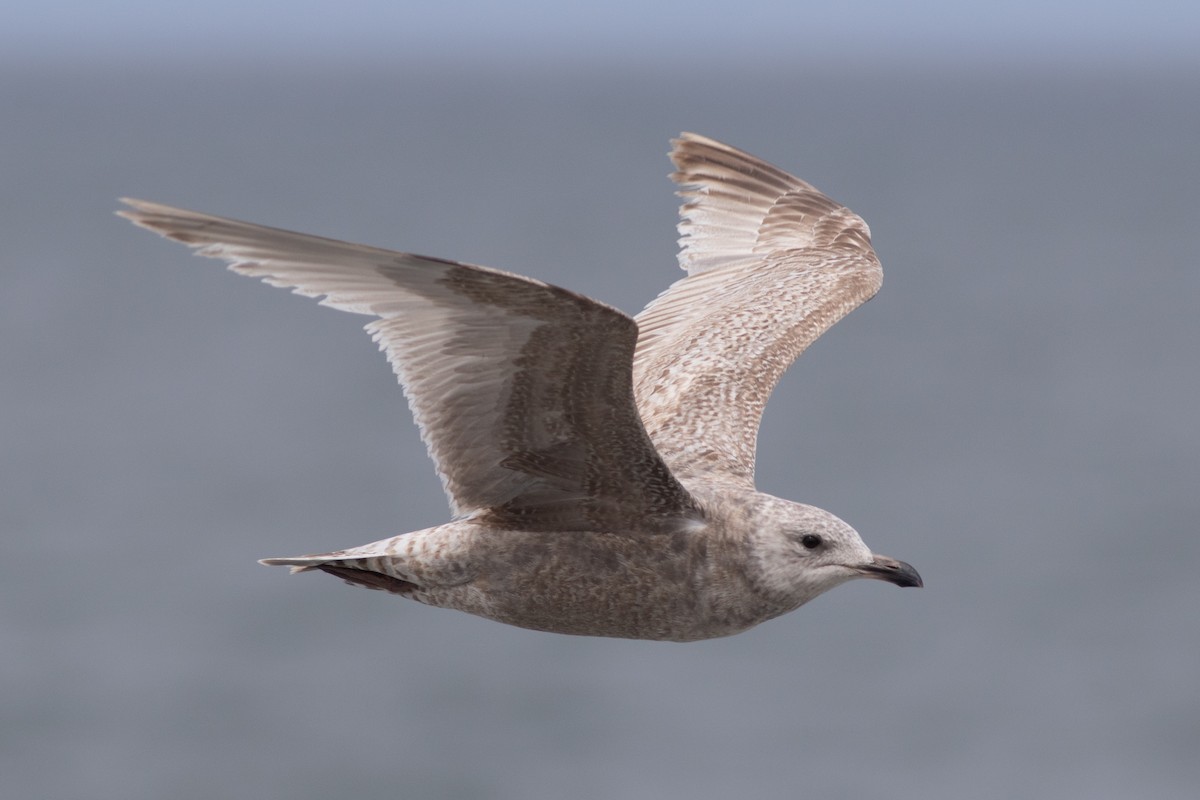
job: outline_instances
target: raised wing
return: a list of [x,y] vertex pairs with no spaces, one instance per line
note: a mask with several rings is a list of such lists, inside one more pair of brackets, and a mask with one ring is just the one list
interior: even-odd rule
[[807,347],[839,319],[875,294],[882,281],[882,270],[870,243],[869,229],[862,219],[804,182],[748,154],[705,137],[686,133],[672,142],[673,180],[681,185],[680,265],[689,275],[674,284],[637,316],[640,332],[634,366],[635,393],[646,429],[666,463],[685,484],[691,478],[753,487],[757,433],[763,409],[780,376]]
[[529,530],[620,530],[626,523],[690,513],[694,504],[653,449],[636,410],[631,385],[631,364],[637,333],[633,320],[615,309],[557,287],[502,271],[374,248],[270,228],[136,200],[124,200],[133,210],[118,212],[136,224],[197,249],[199,255],[227,260],[232,270],[311,297],[324,296],[323,305],[380,318],[366,326],[393,365],[456,516],[483,513]]

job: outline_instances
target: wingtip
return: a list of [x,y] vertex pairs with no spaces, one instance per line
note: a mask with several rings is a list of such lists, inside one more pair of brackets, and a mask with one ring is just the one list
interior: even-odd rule
[[671,139],[672,153],[694,148],[705,148],[728,153],[743,153],[739,149],[714,138],[688,131],[683,131],[676,137]]
[[117,216],[134,221],[136,217],[136,210],[130,209],[137,209],[142,201],[126,197],[118,197],[118,202],[131,208],[119,208],[113,212]]
[[168,239],[180,242],[191,248],[199,248],[216,243],[207,237],[198,235],[210,224],[222,222],[233,224],[237,223],[202,213],[154,202],[121,196],[119,201],[129,207],[113,212],[118,216],[128,220],[137,226]]
[[682,144],[691,142],[708,144],[723,147],[729,147],[723,143],[710,137],[690,131],[681,131],[676,138],[672,139],[672,143]]
[[126,209],[118,209],[115,213],[119,215],[127,215],[134,214],[138,212],[147,212],[157,207],[162,208],[159,204],[131,197],[118,197],[118,202],[130,208]]
[[119,208],[114,211],[115,215],[128,220],[134,224],[158,232],[149,222],[149,218],[156,212],[160,212],[168,207],[147,201],[128,197],[119,197],[118,201],[129,208]]
[[671,141],[672,146],[668,156],[676,169],[669,177],[672,181],[685,187],[692,184],[701,184],[706,178],[705,171],[715,163],[738,172],[745,172],[747,168],[760,167],[775,169],[751,154],[716,139],[691,132],[684,131]]
[[698,144],[708,144],[720,146],[720,143],[707,137],[688,131],[681,131],[678,136],[674,137],[669,140],[671,146],[668,156],[674,163],[680,154],[691,146]]

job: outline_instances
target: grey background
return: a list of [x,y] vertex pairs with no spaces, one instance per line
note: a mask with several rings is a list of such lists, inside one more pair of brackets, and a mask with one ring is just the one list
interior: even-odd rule
[[[1193,63],[885,61],[857,65],[789,56],[696,60],[386,58],[373,60],[142,60],[132,51],[121,58],[9,60],[0,74],[0,533],[0,794],[16,798],[359,798],[966,797],[1190,798],[1200,782],[1200,600],[1198,368],[1200,72]],[[687,645],[582,639],[532,633],[254,564],[256,558],[349,546],[445,520],[446,504],[390,371],[353,318],[236,276],[110,216],[124,194],[326,235],[503,267],[566,286],[634,312],[677,276],[666,139],[683,128],[719,137],[798,173],[867,218],[886,270],[884,291],[819,341],[789,373],[768,408],[759,451],[760,488],[831,509],[857,527],[874,549],[915,563],[928,582],[921,592],[857,582],[734,639]]]

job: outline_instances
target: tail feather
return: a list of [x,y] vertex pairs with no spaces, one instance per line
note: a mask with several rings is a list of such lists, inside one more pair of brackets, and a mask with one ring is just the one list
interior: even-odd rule
[[259,559],[258,563],[267,566],[289,566],[291,574],[310,571],[334,557],[331,553],[321,556],[288,557]]
[[374,571],[354,568],[326,563],[314,566],[315,568],[343,579],[346,583],[372,589],[378,589],[401,595],[408,595],[418,588],[416,584]]
[[369,568],[369,560],[358,557],[350,557],[337,553],[329,553],[324,555],[261,559],[259,563],[268,566],[289,566],[292,574],[315,570],[319,570],[341,578],[348,584],[373,589],[378,589],[401,595],[408,595],[418,588],[416,584]]

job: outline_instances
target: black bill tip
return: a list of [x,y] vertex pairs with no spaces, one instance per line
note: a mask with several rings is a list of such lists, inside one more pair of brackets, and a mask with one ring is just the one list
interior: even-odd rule
[[915,568],[908,563],[877,554],[871,563],[859,568],[859,572],[865,577],[887,581],[901,587],[923,587],[923,580]]

